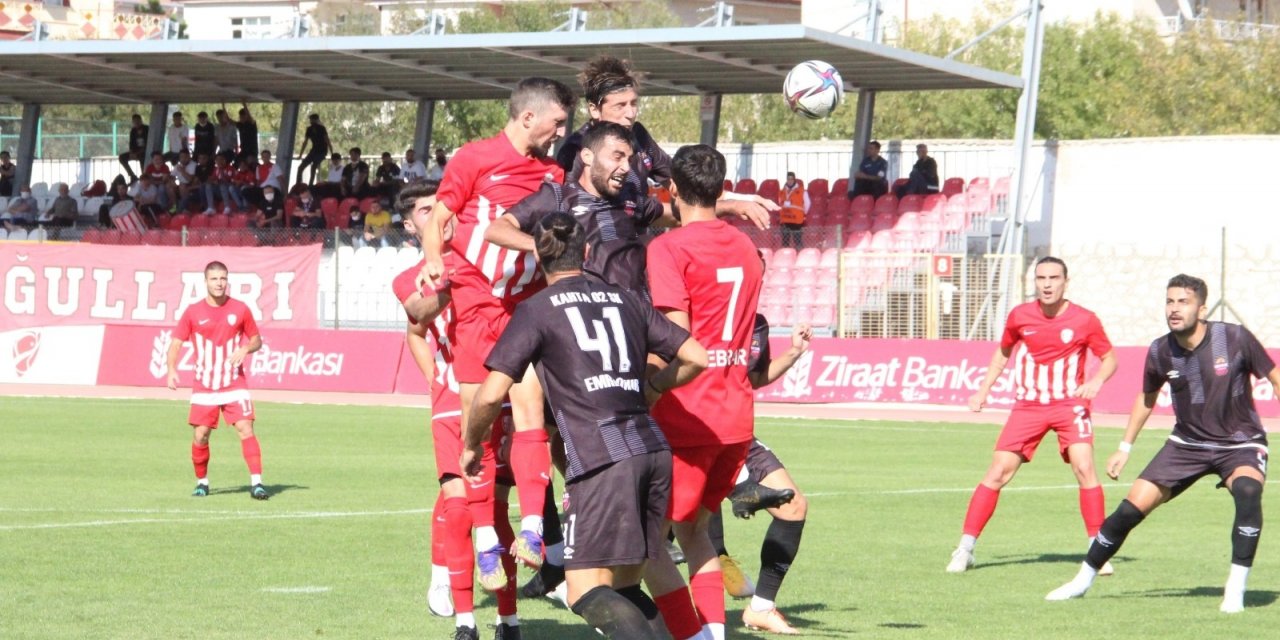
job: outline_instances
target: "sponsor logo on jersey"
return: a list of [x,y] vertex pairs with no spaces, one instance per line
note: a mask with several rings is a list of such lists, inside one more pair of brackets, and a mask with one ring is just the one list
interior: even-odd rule
[[1069,344],[1074,336],[1074,332],[1069,328],[1065,328],[1061,330],[1060,336],[1061,340],[1064,344]]
[[1229,366],[1226,358],[1221,356],[1214,359],[1214,371],[1217,376],[1225,376],[1229,371]]
[[493,174],[488,178],[493,182],[498,182],[503,180],[510,176],[508,174]]
[[23,377],[33,366],[38,355],[41,341],[41,334],[37,331],[30,331],[20,336],[14,344],[12,351],[15,373],[19,378]]
[[236,323],[237,315],[233,313],[229,313],[226,318],[228,324],[234,326]]
[[1171,370],[1166,373],[1166,377],[1170,380],[1181,378],[1180,371],[1175,369],[1176,370]]

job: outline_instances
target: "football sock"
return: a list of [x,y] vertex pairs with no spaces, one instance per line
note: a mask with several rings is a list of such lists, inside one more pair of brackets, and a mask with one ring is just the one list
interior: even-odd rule
[[551,558],[550,547],[560,544],[560,553],[562,554],[564,540],[553,485],[549,482],[545,490],[543,512],[543,537],[544,545],[548,550],[548,561],[552,561],[556,564],[563,564],[562,555],[555,558]]
[[708,535],[713,547],[716,551],[717,555],[730,555],[725,546],[722,513],[718,511],[711,514],[708,523]]
[[494,525],[487,526],[476,526],[474,533],[474,541],[476,551],[485,551],[490,549],[499,544],[499,538]]
[[[248,438],[241,440],[242,454],[251,474],[260,475],[262,471],[260,445],[255,435]],[[256,483],[260,485],[260,481]]]
[[1117,553],[1130,531],[1138,525],[1145,516],[1131,503],[1126,499],[1121,501],[1116,510],[1105,520],[1088,552],[1086,559],[1086,564],[1095,571],[1099,569]]
[[193,443],[191,449],[191,457],[197,479],[202,481],[207,485],[207,470],[210,457],[210,449],[207,443],[202,445]]
[[665,594],[652,598],[661,612],[666,628],[673,638],[682,640],[700,637],[702,630],[702,624],[695,611],[688,588],[681,588]]
[[[431,516],[431,562],[433,569],[445,566],[447,555],[445,549],[445,528],[444,505],[445,497],[442,491],[437,493],[437,498]],[[436,582],[434,573],[432,583]]]
[[608,638],[628,640],[646,640],[654,637],[646,618],[632,602],[609,587],[601,585],[592,589],[578,599],[572,608],[573,613],[582,617],[587,623],[601,632]]
[[963,533],[976,539],[982,532],[995,510],[999,497],[999,491],[979,483],[973,493],[964,519]]
[[458,612],[455,617],[455,627],[470,627],[475,628],[476,624],[473,611],[469,611],[465,613]]
[[1091,538],[1095,537],[1100,529],[1105,518],[1105,501],[1103,489],[1100,485],[1089,489],[1080,488],[1079,493],[1079,502],[1081,514],[1084,521],[1087,536]]
[[711,640],[725,640],[725,627],[724,623],[709,623],[704,626],[704,633],[709,635]]
[[[541,520],[545,499],[546,488],[550,481],[551,463],[548,434],[544,429],[526,431],[518,431],[513,434],[510,455],[510,463],[516,483],[522,518],[535,517]],[[535,531],[541,535],[542,527],[540,521]],[[522,521],[522,527],[528,527]]]
[[471,550],[471,518],[466,498],[445,498],[443,502],[445,548],[451,593],[456,611],[459,615],[458,626],[475,626],[473,618],[468,625],[463,623],[462,614],[470,616],[474,609],[474,556]]
[[1250,572],[1250,567],[1240,565],[1233,563],[1230,568],[1229,575],[1226,585],[1226,589],[1230,590],[1243,592],[1246,588],[1247,584],[1247,579]]
[[765,599],[757,595],[753,596],[749,604],[750,608],[754,611],[761,612],[766,612],[776,607],[774,600]]
[[765,600],[775,600],[782,583],[797,554],[805,524],[805,520],[789,521],[775,518],[769,526],[761,548],[761,567],[756,587],[756,594]]
[[1252,565],[1257,548],[1263,522],[1262,507],[1262,494],[1263,488],[1260,482],[1250,477],[1238,477],[1232,482],[1231,491],[1236,507],[1232,533],[1232,564],[1247,568]]
[[[507,579],[506,586],[494,593],[497,599],[499,615],[514,616],[517,610],[517,587],[516,582],[517,572],[516,559],[509,553],[501,553],[501,562]],[[495,526],[498,542],[504,549],[510,549],[515,539],[515,535],[509,519],[505,515],[510,505],[505,501],[495,501]]]
[[690,588],[696,611],[704,623],[724,623],[726,618],[725,605],[725,594],[722,573],[718,571],[705,571],[694,574],[690,580]]
[[261,474],[250,474],[250,486],[260,485],[262,483]]
[[519,626],[520,623],[517,615],[498,615],[495,624],[505,624],[509,626]]
[[617,593],[625,598],[637,608],[647,620],[653,621],[659,616],[660,612],[657,606],[651,598],[644,591],[639,584],[615,590]]

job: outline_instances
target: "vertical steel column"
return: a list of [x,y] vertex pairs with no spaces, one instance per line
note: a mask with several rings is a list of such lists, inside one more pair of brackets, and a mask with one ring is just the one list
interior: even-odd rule
[[14,194],[17,195],[19,188],[31,185],[32,170],[36,152],[39,122],[43,105],[36,103],[27,103],[23,106],[17,150],[16,165],[14,180]]
[[433,155],[431,149],[436,102],[434,99],[420,99],[417,104],[417,110],[415,118],[415,128],[413,140],[413,147],[416,151],[417,157],[423,159],[424,165]]
[[701,98],[700,118],[701,125],[700,143],[714,147],[718,144],[718,133],[721,116],[722,96],[718,94],[704,94]]
[[1007,223],[1006,233],[1012,233],[1009,252],[1020,256],[1023,251],[1025,227],[1029,196],[1027,187],[1031,181],[1028,175],[1028,163],[1031,145],[1034,139],[1044,32],[1040,0],[1030,0],[1024,47],[1022,74],[1024,88],[1018,104],[1015,141],[1018,158],[1017,172],[1014,177],[1012,193],[1014,208],[1013,218]]
[[146,145],[146,152],[141,161],[144,168],[151,161],[150,154],[156,151],[165,151],[164,147],[169,119],[168,113],[169,103],[165,102],[153,102],[151,106],[151,111],[149,119],[149,130]]
[[281,120],[278,129],[277,144],[274,160],[285,180],[286,189],[292,184],[294,177],[292,171],[292,165],[300,105],[297,101],[287,101],[282,104]]

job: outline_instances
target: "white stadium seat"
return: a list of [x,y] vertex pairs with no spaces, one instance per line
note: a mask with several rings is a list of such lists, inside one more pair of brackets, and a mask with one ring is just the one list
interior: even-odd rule
[[31,185],[31,190],[32,196],[38,199],[46,197],[50,192],[48,184],[44,182],[36,182]]
[[8,239],[17,241],[18,240],[27,240],[27,231],[24,229],[17,229],[9,233]]

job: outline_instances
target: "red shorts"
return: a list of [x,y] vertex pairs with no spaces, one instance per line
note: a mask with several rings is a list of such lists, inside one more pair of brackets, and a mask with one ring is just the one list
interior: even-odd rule
[[228,425],[232,425],[243,420],[253,421],[255,417],[252,401],[246,389],[241,397],[226,403],[216,405],[191,403],[188,421],[190,425],[216,429],[219,425],[219,414],[223,417]]
[[744,464],[751,442],[672,448],[672,490],[667,513],[668,519],[680,522],[691,522],[696,519],[700,508],[704,507],[711,512],[718,512],[721,503],[733,489],[738,475]]
[[[444,418],[432,420],[431,424],[437,473],[437,478],[442,482],[453,477],[464,478],[459,463],[462,450],[461,425],[461,416],[452,416]],[[500,460],[496,454],[501,448],[503,439],[513,431],[509,410],[504,410],[500,418],[496,421],[489,440],[483,444],[484,453],[482,459],[482,480],[475,488],[468,483],[469,494],[472,489],[483,489],[487,479],[495,479],[500,484],[514,486],[514,479],[506,459]]]
[[515,308],[515,301],[493,298],[489,284],[481,278],[460,276],[453,281],[451,290],[454,309],[456,339],[453,345],[453,371],[458,382],[480,384],[489,374],[483,363],[508,323]]
[[1057,433],[1060,454],[1064,462],[1068,461],[1067,449],[1071,444],[1084,443],[1092,445],[1093,435],[1089,407],[1085,404],[1064,403],[1044,406],[1016,406],[1012,411],[996,443],[995,450],[1017,452],[1025,462],[1031,461],[1039,444],[1050,429]]

